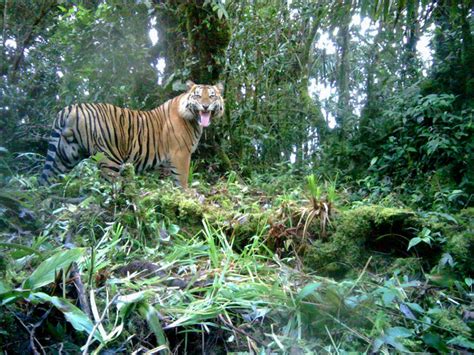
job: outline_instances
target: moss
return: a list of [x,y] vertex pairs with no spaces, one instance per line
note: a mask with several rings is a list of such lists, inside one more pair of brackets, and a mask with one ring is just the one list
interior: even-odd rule
[[305,264],[312,269],[327,275],[338,277],[345,275],[349,270],[363,266],[366,262],[369,256],[375,252],[383,253],[389,258],[407,256],[406,252],[409,240],[413,237],[413,232],[421,226],[421,222],[415,213],[409,209],[395,208],[389,208],[378,205],[371,205],[340,212],[333,222],[336,231],[326,241],[318,240],[305,256]]
[[269,211],[263,211],[243,214],[237,216],[237,218],[234,218],[233,222],[229,229],[231,234],[234,239],[234,244],[237,248],[241,249],[250,242],[252,237],[261,233],[262,229],[268,225],[271,212]]
[[201,227],[201,222],[207,209],[207,206],[203,204],[198,200],[187,193],[173,187],[171,190],[164,192],[162,191],[156,192],[147,197],[146,203],[150,206],[157,206],[158,212],[169,218],[172,222],[192,227]]
[[447,241],[444,250],[452,256],[455,262],[455,268],[464,274],[470,275],[474,275],[474,264],[472,261],[472,257],[474,254],[474,208],[469,208],[461,211],[456,217],[459,224],[445,227],[444,233],[445,232]]
[[317,240],[313,246],[305,255],[304,261],[306,266],[322,275],[326,275],[338,278],[343,276],[350,270],[351,270],[354,264],[360,264],[362,257],[362,249],[349,239],[344,236],[339,235],[339,236],[328,241]]
[[83,182],[79,179],[70,179],[64,186],[64,196],[67,197],[75,197],[80,195]]
[[[377,205],[371,205],[369,206],[364,206],[342,213],[338,218],[336,222],[337,228],[337,233],[351,237],[361,243],[370,242],[376,243],[377,241],[383,239],[386,235],[390,241],[398,240],[408,233],[408,228],[419,227],[420,223],[414,212],[408,209],[394,208],[385,207]],[[387,240],[383,240],[385,245]]]
[[460,335],[467,337],[471,337],[471,331],[469,326],[465,323],[463,321],[460,316],[457,312],[447,309],[437,309],[429,313],[433,319],[435,324],[444,329],[450,330],[453,334]]

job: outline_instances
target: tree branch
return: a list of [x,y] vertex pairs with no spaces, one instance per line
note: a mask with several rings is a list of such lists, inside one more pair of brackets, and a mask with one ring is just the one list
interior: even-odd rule
[[21,62],[24,57],[24,51],[31,42],[33,38],[33,34],[36,28],[42,21],[46,16],[52,8],[55,2],[55,0],[46,5],[47,1],[44,2],[41,8],[39,16],[36,18],[28,32],[24,38],[16,56],[13,63],[11,73],[12,78],[14,78],[15,74],[18,70]]

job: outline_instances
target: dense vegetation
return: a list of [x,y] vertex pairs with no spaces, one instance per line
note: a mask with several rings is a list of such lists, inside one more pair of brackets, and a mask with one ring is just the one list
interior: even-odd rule
[[[148,0],[131,2],[85,0],[72,3],[56,0],[1,0],[0,128],[0,350],[7,353],[146,352],[212,353],[272,351],[285,353],[314,352],[473,352],[474,177],[474,11],[469,0],[341,1],[206,1]],[[136,176],[130,166],[113,185],[100,178],[96,165],[100,155],[85,161],[51,187],[38,187],[37,178],[43,164],[51,122],[61,108],[74,102],[105,102],[137,109],[152,109],[184,89],[187,78],[200,83],[225,82],[226,114],[207,129],[193,158],[189,192],[174,187],[164,171]]]

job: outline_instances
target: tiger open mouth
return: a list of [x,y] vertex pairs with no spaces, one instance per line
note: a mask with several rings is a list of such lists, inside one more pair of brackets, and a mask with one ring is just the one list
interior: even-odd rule
[[199,124],[203,127],[208,127],[210,124],[211,111],[199,111]]

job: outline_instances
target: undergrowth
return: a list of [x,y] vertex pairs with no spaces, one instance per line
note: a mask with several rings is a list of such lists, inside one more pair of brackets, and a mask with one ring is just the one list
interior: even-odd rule
[[136,176],[127,167],[120,181],[112,185],[100,179],[94,165],[85,161],[63,180],[49,188],[38,188],[34,177],[17,175],[5,177],[0,196],[0,274],[0,348],[6,352],[69,352],[98,353],[105,350],[124,353],[153,351],[191,353],[257,352],[310,353],[428,351],[451,352],[473,350],[472,332],[473,320],[472,300],[473,209],[466,209],[454,214],[414,210],[400,202],[396,204],[353,199],[336,181],[313,177],[299,180],[287,175],[259,176],[244,181],[232,172],[210,184],[195,173],[192,179],[192,190],[186,193],[154,174]]

